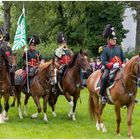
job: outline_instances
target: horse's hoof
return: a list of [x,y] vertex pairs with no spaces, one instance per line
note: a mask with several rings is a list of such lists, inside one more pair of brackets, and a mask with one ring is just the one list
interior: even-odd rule
[[25,112],[24,111],[24,116],[27,117],[29,115]]
[[105,132],[103,133],[107,132],[107,130],[105,127],[103,130],[102,128],[102,132]]
[[38,113],[34,113],[36,114],[32,114],[31,117],[33,119],[37,118],[38,117]]
[[102,132],[107,132],[107,130],[104,124],[105,123],[101,123],[101,126],[100,124]]
[[48,122],[48,119],[43,119],[44,122]]
[[69,113],[68,116],[70,118],[72,118],[72,114]]
[[56,113],[54,112],[52,112],[53,117],[56,117]]
[[2,124],[6,122],[4,120],[0,120],[0,124]]
[[129,139],[134,139],[134,137],[133,136],[129,136]]
[[118,134],[116,135],[120,137],[122,135],[120,133],[116,133]]
[[16,104],[11,104],[11,107],[14,107],[15,105]]
[[19,116],[19,117],[22,121],[23,117],[23,116]]
[[72,115],[72,120],[75,121],[76,120],[75,115]]
[[3,120],[5,121],[9,120],[9,117],[7,116],[5,117],[4,115]]

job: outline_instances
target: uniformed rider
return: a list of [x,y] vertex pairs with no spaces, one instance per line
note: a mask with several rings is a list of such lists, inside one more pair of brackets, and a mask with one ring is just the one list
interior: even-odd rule
[[106,87],[108,83],[108,74],[109,74],[111,69],[116,69],[122,66],[124,66],[125,62],[125,58],[121,47],[118,45],[116,43],[117,38],[115,34],[115,30],[113,26],[110,24],[109,24],[105,26],[103,33],[104,38],[108,39],[107,40],[107,44],[104,48],[102,53],[101,54],[101,58],[102,64],[103,64],[105,68],[102,76],[101,83],[100,95],[102,96],[102,104],[105,104],[107,100],[106,96],[105,95],[106,91]]

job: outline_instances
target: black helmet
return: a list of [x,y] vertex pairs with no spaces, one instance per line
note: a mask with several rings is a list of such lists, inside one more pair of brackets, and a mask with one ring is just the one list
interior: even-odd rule
[[39,37],[35,35],[32,36],[27,39],[28,44],[30,45],[31,44],[38,45],[40,42]]
[[103,37],[106,38],[113,39],[117,39],[115,35],[115,31],[114,27],[110,24],[109,24],[105,26],[103,33]]
[[67,43],[67,39],[64,33],[63,32],[59,32],[61,33],[58,33],[57,40],[58,44]]

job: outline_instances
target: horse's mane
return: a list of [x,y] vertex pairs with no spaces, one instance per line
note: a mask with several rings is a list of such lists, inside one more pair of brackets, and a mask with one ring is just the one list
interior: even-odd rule
[[131,72],[133,69],[135,62],[138,60],[139,56],[137,55],[135,56],[133,56],[126,64],[124,68],[124,69],[126,72],[127,73]]
[[67,65],[68,68],[71,68],[74,64],[77,58],[79,52],[78,52],[75,54],[74,55],[71,60]]
[[39,67],[39,72],[41,72],[48,67],[49,67],[49,65],[53,62],[51,61],[47,62],[43,63],[45,64],[40,64]]
[[[75,53],[71,60],[67,65],[67,68],[71,68],[74,64],[76,60],[79,53],[78,51],[76,54]],[[86,56],[88,55],[84,52],[81,52],[81,53],[86,55]]]
[[137,55],[135,56],[134,56],[126,63],[126,67],[127,66],[131,63],[135,62],[138,58],[140,56]]

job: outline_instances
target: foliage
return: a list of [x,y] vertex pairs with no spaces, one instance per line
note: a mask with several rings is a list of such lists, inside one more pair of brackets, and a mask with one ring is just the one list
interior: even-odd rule
[[[49,106],[48,109],[47,114],[49,122],[45,123],[42,118],[44,113],[40,113],[39,118],[37,119],[31,119],[30,116],[37,111],[36,105],[34,103],[32,97],[30,97],[28,105],[28,116],[26,117],[22,120],[19,119],[18,114],[18,107],[10,108],[9,111],[9,118],[10,120],[6,122],[7,123],[1,125],[0,130],[1,133],[0,138],[19,139],[30,138],[30,139],[34,138],[39,139],[37,138],[43,139],[41,138],[52,139],[50,138],[56,139],[54,138],[63,139],[97,139],[128,139],[127,134],[127,118],[126,116],[127,112],[126,108],[122,108],[121,110],[122,118],[120,127],[121,135],[117,136],[115,132],[116,125],[116,121],[114,107],[113,105],[109,105],[107,104],[104,110],[103,115],[103,120],[106,126],[108,131],[105,133],[96,130],[95,126],[96,122],[90,120],[88,109],[88,98],[89,94],[86,88],[81,91],[81,99],[82,103],[78,100],[77,104],[76,115],[76,121],[73,121],[69,119],[67,115],[69,111],[70,107],[64,96],[60,96],[56,105],[56,110],[57,116],[53,117],[51,113],[51,109]],[[136,107],[135,108],[133,114],[132,129],[134,138],[138,139],[140,138],[139,127],[139,113],[140,115],[139,103],[134,106]],[[22,98],[21,103],[22,110],[23,108],[23,101],[24,97],[22,93],[21,100]],[[140,90],[138,90],[138,93],[137,98],[140,102]],[[42,101],[41,104],[42,106]]]
[[37,34],[40,38],[42,43],[50,46],[56,43],[56,38],[59,31],[64,31],[67,36],[68,40],[68,44],[71,46],[79,46],[84,49],[88,49],[91,53],[93,55],[97,54],[98,50],[98,47],[105,44],[106,40],[102,37],[102,33],[104,28],[106,24],[111,23],[116,29],[118,39],[118,43],[121,43],[122,39],[124,38],[127,31],[123,29],[122,20],[123,22],[123,15],[125,7],[123,2],[109,1],[108,2],[100,1],[46,1],[39,2],[39,1],[34,2],[32,1],[28,1],[22,2],[14,1],[11,10],[11,42],[12,42],[15,34],[16,26],[17,21],[23,7],[23,3],[26,10],[27,30],[28,37],[32,34]]

